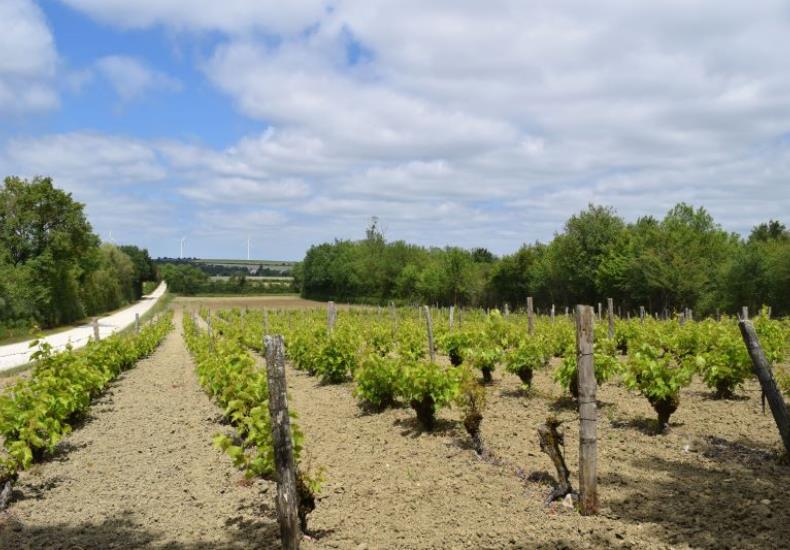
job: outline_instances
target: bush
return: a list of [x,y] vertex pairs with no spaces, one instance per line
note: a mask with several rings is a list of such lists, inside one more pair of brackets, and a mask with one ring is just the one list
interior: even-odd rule
[[428,361],[417,361],[407,365],[403,369],[403,378],[400,390],[400,396],[415,410],[418,420],[426,430],[430,431],[434,428],[436,411],[450,404],[457,395],[462,376],[458,369],[452,368],[446,368]]
[[375,354],[370,354],[364,359],[354,375],[356,386],[353,393],[364,404],[374,408],[381,409],[393,405],[397,394],[402,374],[399,358],[385,357]]
[[534,370],[548,366],[550,357],[546,347],[546,342],[540,338],[526,338],[519,342],[517,347],[507,353],[505,361],[505,367],[507,371],[518,376],[521,380],[524,387],[529,388],[531,384]]
[[461,331],[452,331],[444,334],[439,340],[439,346],[448,356],[452,365],[457,366],[461,365],[464,359],[464,354],[466,349],[469,345],[471,340],[469,335]]
[[642,395],[646,397],[658,415],[658,433],[663,432],[668,425],[670,417],[678,408],[680,390],[690,382],[692,377],[692,370],[685,366],[676,362],[671,355],[664,350],[643,342],[629,357],[624,375],[624,382],[629,388],[638,390]]

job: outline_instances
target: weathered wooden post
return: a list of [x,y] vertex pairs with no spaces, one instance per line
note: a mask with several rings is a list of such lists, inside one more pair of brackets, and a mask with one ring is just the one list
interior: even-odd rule
[[534,332],[534,322],[533,315],[534,317],[533,306],[533,299],[530,295],[527,299],[528,328],[528,332],[531,336]]
[[569,307],[567,306],[565,306],[565,317],[568,318],[569,316]]
[[645,317],[645,307],[640,305],[640,322],[643,323],[644,323]]
[[613,304],[613,298],[607,298],[607,304],[608,326],[608,338],[613,339],[615,335],[614,309]]
[[596,429],[597,415],[596,392],[596,383],[593,352],[594,346],[594,312],[590,306],[577,305],[576,326],[577,363],[579,386],[580,440],[579,462],[580,490],[580,511],[582,515],[592,515],[597,513],[598,509],[597,480],[597,448]]
[[748,306],[742,306],[741,320],[749,320],[749,311]]
[[510,312],[509,309],[509,305],[510,304],[506,303],[504,305],[504,315],[506,318],[509,317]]
[[431,363],[435,362],[435,353],[433,335],[432,322],[430,310],[427,304],[424,308],[425,320],[426,318],[427,331],[428,345]]
[[552,304],[550,314],[551,322],[554,323],[555,321],[555,306],[556,305]]
[[782,395],[773,376],[771,366],[761,348],[757,335],[751,322],[743,318],[739,323],[740,330],[752,361],[753,369],[761,385],[763,393],[767,399],[779,431],[788,456],[790,456],[790,416]]
[[269,399],[268,404],[271,422],[277,481],[276,509],[280,529],[282,548],[286,550],[294,550],[299,548],[301,535],[299,524],[299,504],[296,484],[297,466],[294,457],[286,390],[284,344],[282,335],[265,337],[267,373]]
[[[597,318],[600,322],[602,319],[602,303],[598,301]],[[577,314],[578,312],[578,305],[577,307]]]
[[715,315],[716,320],[718,323],[721,319],[720,311],[719,308],[716,308]]
[[333,331],[335,325],[337,314],[335,303],[329,300],[327,308],[327,315],[328,331],[331,332]]
[[140,333],[140,317],[139,313],[135,313],[135,333],[138,334]]
[[679,319],[679,323],[682,327],[685,323],[685,313],[681,312],[678,317]]
[[449,309],[449,328],[452,329],[454,324],[454,316],[455,306],[451,305]]
[[92,322],[93,333],[93,337],[94,341],[98,342],[100,339],[100,331],[99,329],[98,318],[94,318]]

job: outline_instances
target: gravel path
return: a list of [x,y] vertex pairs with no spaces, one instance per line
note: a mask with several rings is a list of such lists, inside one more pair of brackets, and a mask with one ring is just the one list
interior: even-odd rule
[[60,453],[49,461],[35,466],[20,477],[13,504],[0,520],[0,548],[225,548],[274,547],[279,539],[272,503],[273,485],[264,481],[246,482],[227,457],[212,447],[212,435],[227,429],[217,423],[218,411],[199,387],[192,362],[182,342],[180,313],[176,315],[176,330],[168,336],[156,353],[123,375],[93,406],[88,420],[60,445]]

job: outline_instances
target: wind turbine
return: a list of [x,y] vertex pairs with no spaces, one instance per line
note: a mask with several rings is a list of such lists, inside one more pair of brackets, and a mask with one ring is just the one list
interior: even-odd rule
[[180,241],[180,259],[183,259],[184,255],[184,242],[186,241],[186,237],[182,237]]

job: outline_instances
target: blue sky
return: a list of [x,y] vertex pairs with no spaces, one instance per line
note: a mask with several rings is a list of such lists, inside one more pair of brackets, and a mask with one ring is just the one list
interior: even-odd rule
[[187,236],[187,254],[205,257],[244,257],[249,233],[256,258],[300,259],[309,245],[337,238],[360,238],[371,216],[379,217],[388,237],[429,245],[486,246],[498,253],[513,252],[521,243],[549,239],[567,217],[591,203],[611,205],[629,221],[646,214],[660,216],[679,200],[706,207],[725,228],[742,233],[772,217],[790,224],[790,58],[790,9],[786,2],[766,0],[748,5],[718,0],[644,2],[568,0],[551,4],[519,0],[465,1],[257,0],[0,0],[0,174],[47,175],[85,204],[92,224],[101,237],[145,246],[155,255],[177,255],[180,237]]

